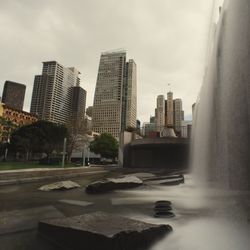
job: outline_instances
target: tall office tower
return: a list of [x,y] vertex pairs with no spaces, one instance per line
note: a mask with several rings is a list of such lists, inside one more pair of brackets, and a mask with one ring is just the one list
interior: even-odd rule
[[165,117],[165,126],[168,127],[173,127],[174,125],[174,109],[173,98],[173,94],[171,91],[167,93],[167,99],[165,103],[166,107],[165,105],[166,110]]
[[6,104],[8,106],[15,109],[19,110],[23,110],[23,106],[26,88],[26,86],[22,84],[10,81],[6,81],[4,85],[3,93],[2,98],[2,102]]
[[157,97],[157,101],[156,116],[156,128],[157,132],[160,132],[165,126],[165,99],[164,95],[160,95]]
[[79,85],[80,81],[79,76],[80,72],[73,67],[67,68],[55,61],[48,61],[43,63],[42,75],[35,76],[32,98],[30,113],[37,115],[39,119],[45,120],[57,123],[65,124],[65,123],[69,122],[72,104],[72,87]]
[[83,88],[78,85],[73,87],[72,88],[71,110],[71,120],[72,122],[76,122],[78,124],[84,123],[85,112],[86,106],[86,98],[87,92]]
[[182,109],[182,100],[180,99],[175,99],[173,103],[174,103],[174,128],[176,132],[180,132],[181,130],[182,122],[184,119],[184,111]]
[[134,61],[135,60],[130,59],[126,64],[125,72],[125,76],[124,81],[123,88],[122,115],[122,122],[121,127],[122,125],[122,130],[126,129],[127,127],[131,127],[136,128],[137,124],[136,125],[137,107],[137,82],[136,65]]
[[109,133],[118,139],[121,131],[129,126],[136,127],[136,106],[137,108],[136,99],[136,65],[133,60],[126,61],[126,51],[116,51],[112,52],[108,52],[102,53],[100,60],[95,92],[93,110],[93,131],[100,133]]

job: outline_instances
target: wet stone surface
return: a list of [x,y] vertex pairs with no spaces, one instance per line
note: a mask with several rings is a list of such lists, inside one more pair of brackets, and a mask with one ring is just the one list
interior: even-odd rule
[[154,217],[159,218],[159,217],[166,218],[170,218],[175,216],[175,215],[172,211],[172,203],[169,201],[165,200],[162,200],[155,202],[154,212],[155,211]]
[[97,212],[89,214],[62,219],[55,219],[43,221],[39,223],[39,234],[53,244],[66,249],[72,249],[79,250],[77,249],[99,250],[103,249],[114,250],[135,250],[143,249],[145,250],[152,246],[152,244],[159,240],[172,231],[171,225],[155,225],[127,218],[101,212]]
[[62,190],[67,190],[77,188],[81,186],[77,183],[69,180],[70,181],[62,181],[53,183],[46,185],[43,186],[38,189],[41,191],[45,191]]
[[137,177],[136,176],[128,175],[129,176],[125,176],[117,178],[109,178],[102,180],[94,182],[90,184],[86,187],[86,193],[91,194],[95,194],[108,192],[119,189],[125,189],[138,187],[142,185],[143,183],[143,181]]

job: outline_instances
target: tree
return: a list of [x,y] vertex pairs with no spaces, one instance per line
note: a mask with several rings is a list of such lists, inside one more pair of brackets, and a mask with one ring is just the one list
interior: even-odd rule
[[28,161],[31,154],[35,153],[45,153],[49,159],[53,151],[58,151],[62,149],[63,141],[67,134],[67,130],[65,126],[45,121],[39,121],[32,124],[21,127],[14,132],[11,137],[11,148],[17,152],[21,152],[26,154],[26,158]]
[[115,159],[118,155],[118,143],[116,139],[111,135],[106,133],[104,133],[102,134],[94,139],[95,140],[90,143],[90,150],[95,153],[102,155],[100,156],[104,158],[108,158]]
[[15,131],[13,133],[11,137],[11,148],[13,148],[16,152],[20,152],[25,154],[26,156],[26,160],[29,160],[30,155],[35,152],[39,152],[41,147],[43,143],[42,138],[42,134],[40,130],[35,126],[31,125],[27,125],[21,127]]
[[0,117],[0,141],[3,138],[7,141],[10,136],[14,130],[18,127],[15,123],[10,120],[7,119],[3,117]]
[[71,162],[71,158],[73,150],[81,149],[86,143],[87,141],[87,130],[86,125],[83,118],[80,121],[77,119],[75,120],[71,120],[67,125],[67,154],[68,162]]
[[130,126],[129,126],[124,130],[127,132],[134,133],[142,137],[142,135],[140,129],[141,128],[137,128]]
[[42,141],[43,141],[42,149],[41,151],[47,155],[47,158],[51,158],[50,157],[53,152],[54,151],[59,152],[62,150],[64,138],[68,137],[67,136],[67,129],[65,125],[52,123],[53,122],[43,121],[39,121],[33,124],[34,126],[38,127],[41,132],[41,137],[38,138]]
[[130,132],[136,132],[137,130],[137,128],[130,126],[128,126],[125,130],[125,131]]

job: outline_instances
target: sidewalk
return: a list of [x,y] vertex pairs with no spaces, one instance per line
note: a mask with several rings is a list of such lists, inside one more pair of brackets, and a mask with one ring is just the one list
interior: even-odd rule
[[3,185],[18,184],[47,180],[51,179],[52,180],[61,180],[85,175],[105,173],[109,171],[104,169],[104,167],[75,167],[73,168],[37,168],[33,169],[13,170],[8,170],[0,171],[0,186]]

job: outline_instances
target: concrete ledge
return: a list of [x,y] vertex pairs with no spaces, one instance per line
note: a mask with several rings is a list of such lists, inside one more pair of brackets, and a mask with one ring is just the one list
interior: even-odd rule
[[3,185],[18,184],[34,182],[45,180],[62,180],[75,177],[87,175],[105,173],[109,171],[101,167],[88,168],[84,167],[76,167],[78,168],[73,168],[63,169],[59,168],[53,169],[28,169],[22,170],[4,171],[0,171],[0,186]]

